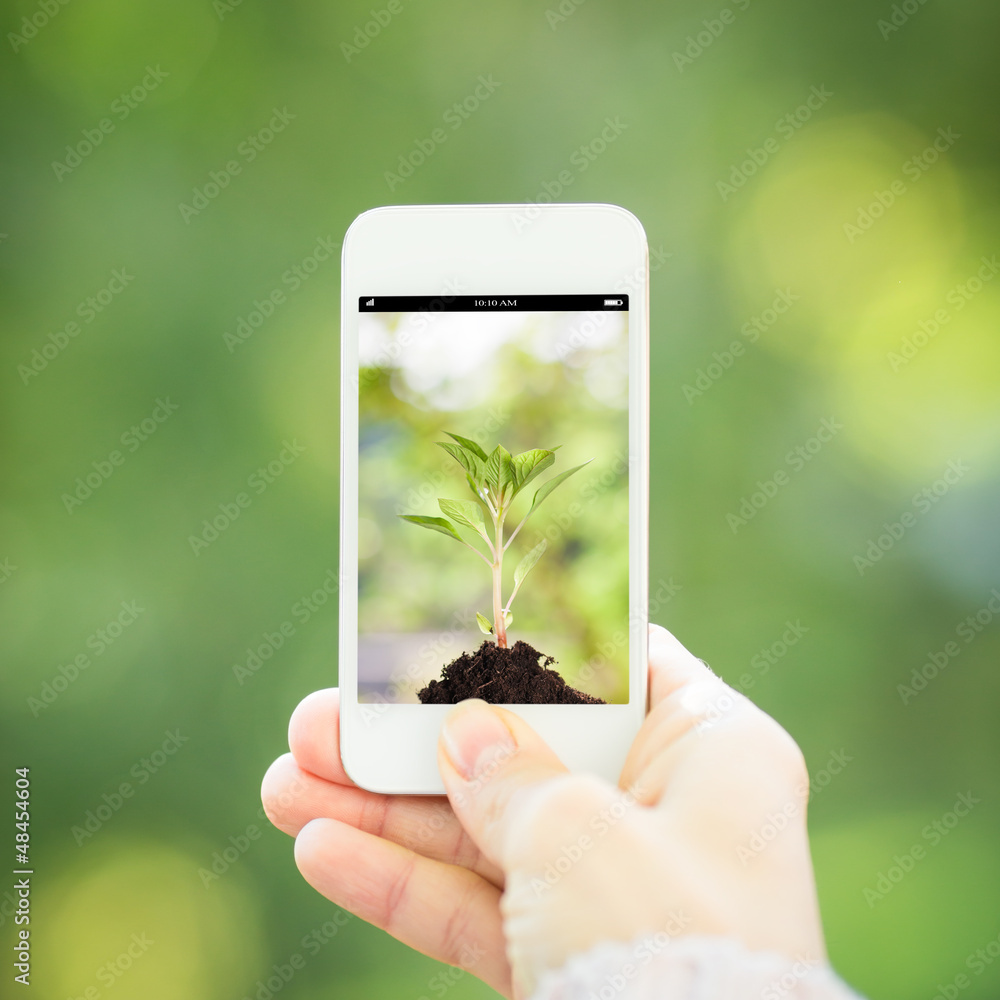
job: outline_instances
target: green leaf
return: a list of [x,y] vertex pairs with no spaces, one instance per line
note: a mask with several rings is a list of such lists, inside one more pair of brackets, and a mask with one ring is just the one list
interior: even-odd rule
[[398,515],[404,520],[422,527],[437,531],[454,538],[464,544],[464,541],[450,522],[443,518],[418,515]]
[[466,500],[452,500],[443,498],[438,500],[439,507],[442,513],[456,522],[472,529],[484,535],[486,526],[481,507],[478,503]]
[[553,464],[555,460],[554,452],[543,449],[533,449],[512,457],[513,466],[514,496],[529,482],[539,474]]
[[470,453],[460,446],[449,442],[436,442],[439,446],[455,459],[465,470],[469,477],[478,483],[483,480],[484,468],[476,455]]
[[500,475],[500,487],[501,491],[505,491],[509,487],[511,491],[510,495],[512,498],[515,485],[513,459],[510,453],[505,450],[501,452]]
[[476,617],[477,623],[481,631],[485,634],[489,635],[493,633],[493,629],[489,619],[477,612]]
[[500,447],[498,444],[489,455],[485,464],[485,481],[491,492],[495,495],[499,495],[499,487],[498,483],[500,463]]
[[519,588],[520,584],[527,575],[529,571],[533,568],[547,548],[547,540],[543,539],[540,543],[527,553],[517,566],[514,573],[514,583],[515,589]]
[[475,441],[450,432],[445,432],[463,447],[470,452],[481,461],[485,463],[488,457],[484,450]]
[[593,460],[593,458],[580,465],[562,473],[543,484],[535,494],[530,508],[528,514],[525,519],[533,513],[537,508],[559,485]]
[[509,611],[504,611],[504,618],[505,628],[509,628],[513,622],[513,614]]
[[485,478],[493,494],[499,502],[506,487],[511,484],[512,470],[510,453],[498,444],[490,454],[487,459],[485,470]]

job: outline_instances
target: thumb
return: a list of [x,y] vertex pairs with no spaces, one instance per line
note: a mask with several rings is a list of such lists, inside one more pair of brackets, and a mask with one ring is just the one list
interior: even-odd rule
[[469,700],[459,704],[446,718],[438,744],[438,764],[452,807],[463,825],[482,852],[507,872],[524,863],[525,838],[519,835],[535,816],[541,800],[548,799],[553,786],[563,784],[559,779],[568,775],[567,768],[534,730],[516,714],[480,700]]
[[[538,734],[520,717],[504,709],[476,700],[461,703],[447,716],[439,742],[438,764],[455,814],[485,856],[503,870],[505,879],[501,910],[516,996],[528,997],[545,970],[560,967],[573,954],[604,938],[625,939],[645,928],[657,926],[659,897],[648,902],[621,887],[647,883],[648,844],[628,823],[618,821],[633,798],[595,775],[571,774]],[[595,833],[594,820],[612,816],[602,825],[607,837]]]

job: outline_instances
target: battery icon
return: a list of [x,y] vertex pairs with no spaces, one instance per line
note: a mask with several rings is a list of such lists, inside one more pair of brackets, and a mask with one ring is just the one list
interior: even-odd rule
[[623,299],[604,299],[604,306],[619,306],[623,305]]

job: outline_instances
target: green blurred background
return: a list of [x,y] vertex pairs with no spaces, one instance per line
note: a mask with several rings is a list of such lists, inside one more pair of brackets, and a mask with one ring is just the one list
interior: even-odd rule
[[[890,4],[742,0],[722,23],[719,4],[601,3],[403,3],[362,49],[344,50],[372,18],[369,4],[74,0],[49,17],[37,0],[3,4],[2,362],[3,762],[32,767],[37,997],[242,998],[296,952],[308,959],[284,997],[433,996],[441,967],[358,922],[330,923],[335,910],[296,875],[289,840],[259,818],[258,785],[300,697],[336,679],[336,613],[330,600],[301,620],[291,609],[325,582],[337,559],[338,261],[317,240],[337,242],[358,212],[382,203],[517,201],[548,196],[620,203],[640,216],[660,263],[652,276],[651,583],[672,586],[655,617],[776,716],[802,744],[817,784],[810,825],[832,960],[871,998],[929,997],[965,972],[964,998],[996,996],[1000,962],[974,973],[965,962],[1000,934],[997,679],[1000,628],[987,606],[1000,582],[1000,287],[986,264],[998,247],[997,4],[983,1]],[[438,127],[447,138],[400,184],[384,176]],[[258,670],[247,667],[247,648],[288,620],[296,629]],[[883,898],[865,896],[916,843],[927,853]],[[73,833],[124,783],[134,792],[92,836]],[[50,704],[31,705],[82,654],[90,663]],[[933,652],[948,660],[917,693],[899,692]],[[952,830],[942,824],[960,792],[982,800]],[[97,973],[130,945],[141,954],[123,975]],[[63,497],[92,472],[99,486],[79,506]],[[216,516],[225,527],[196,554],[190,541]],[[453,998],[490,995],[467,975],[449,990]],[[199,877],[225,851],[218,880]]]
[[[492,570],[472,553],[444,535],[401,521],[399,515],[441,516],[438,498],[468,500],[473,497],[461,465],[436,444],[449,441],[448,431],[475,441],[488,453],[499,443],[515,455],[536,448],[557,449],[554,463],[515,498],[504,526],[504,539],[512,544],[503,562],[503,607],[510,601],[516,565],[544,541],[545,550],[511,604],[510,645],[521,639],[555,661],[552,665],[570,685],[609,702],[628,703],[629,558],[628,553],[628,312],[499,313],[360,314],[359,321],[358,679],[361,700],[417,701],[417,693],[463,652],[473,653],[484,640],[475,613],[493,621]],[[523,524],[538,487],[575,467],[576,471]],[[473,531],[459,526],[458,533],[485,557],[485,545]]]

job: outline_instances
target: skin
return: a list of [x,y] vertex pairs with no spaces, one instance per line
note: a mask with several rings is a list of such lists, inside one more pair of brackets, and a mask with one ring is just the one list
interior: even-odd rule
[[[528,998],[543,974],[602,940],[624,941],[656,932],[732,936],[751,947],[814,962],[826,960],[806,828],[808,774],[799,747],[775,721],[729,688],[665,629],[649,627],[649,713],[632,746],[617,787],[593,776],[569,773],[540,737],[514,713],[473,699],[455,707],[444,724],[437,754],[448,797],[382,796],[356,787],[341,768],[337,690],[315,691],[294,710],[289,729],[290,752],[273,763],[263,780],[262,799],[271,823],[295,838],[295,859],[304,878],[328,899],[434,959],[465,968],[507,997]],[[776,835],[774,816],[786,817]]]

